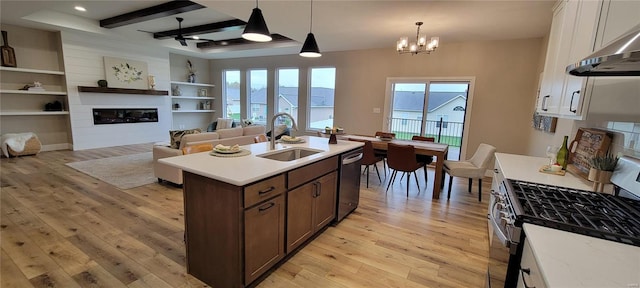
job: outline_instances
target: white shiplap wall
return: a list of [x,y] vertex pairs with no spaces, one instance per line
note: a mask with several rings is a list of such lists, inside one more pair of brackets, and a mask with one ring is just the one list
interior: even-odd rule
[[[68,103],[73,141],[73,149],[78,150],[105,147],[163,141],[168,141],[168,135],[172,122],[170,96],[96,93],[78,92],[77,86],[97,86],[97,81],[105,78],[103,57],[107,56],[146,62],[148,66],[149,75],[156,76],[156,90],[170,90],[169,82],[170,78],[169,51],[160,48],[137,45],[111,39],[105,39],[85,34],[79,34],[71,32],[62,32],[62,42],[68,94]],[[159,123],[138,123],[103,125],[93,125],[92,108],[158,108]]]

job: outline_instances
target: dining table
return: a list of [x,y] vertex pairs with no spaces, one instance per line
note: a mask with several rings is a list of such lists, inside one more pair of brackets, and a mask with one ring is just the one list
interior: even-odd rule
[[435,173],[433,189],[432,199],[439,199],[440,193],[444,183],[444,177],[443,173],[444,161],[448,155],[448,150],[449,146],[447,144],[423,141],[398,139],[384,140],[374,136],[352,135],[341,135],[340,139],[360,141],[371,141],[373,148],[386,151],[388,143],[391,143],[399,145],[410,145],[414,146],[416,154],[433,156],[436,158],[435,163]]

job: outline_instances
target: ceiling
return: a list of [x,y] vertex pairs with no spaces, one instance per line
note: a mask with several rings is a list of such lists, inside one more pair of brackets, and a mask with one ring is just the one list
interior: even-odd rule
[[[420,31],[428,37],[439,35],[441,46],[451,42],[512,39],[542,37],[547,34],[551,23],[553,0],[510,0],[489,1],[485,0],[450,1],[338,0],[315,0],[313,4],[313,31],[322,52],[384,48],[395,49],[395,43],[400,36],[415,37],[417,21],[425,22]],[[169,2],[168,0],[128,0],[102,1],[88,0],[66,1],[13,1],[1,0],[0,5],[0,23],[55,31],[66,30],[94,34],[119,40],[166,47],[175,53],[211,59],[297,54],[309,30],[310,20],[310,2],[305,0],[263,0],[258,3],[271,33],[283,35],[293,40],[268,43],[259,43],[235,46],[217,46],[205,49],[196,48],[195,41],[189,41],[187,48],[171,38],[162,40],[154,39],[150,33],[178,29],[177,17],[184,17],[183,28],[235,19],[247,21],[257,2],[248,0],[219,1],[215,0],[193,0],[207,8],[176,14],[110,29],[99,27],[100,20]],[[228,31],[197,35],[202,38],[216,40],[239,38],[243,29]],[[86,8],[87,12],[80,12],[73,9],[76,4]]]

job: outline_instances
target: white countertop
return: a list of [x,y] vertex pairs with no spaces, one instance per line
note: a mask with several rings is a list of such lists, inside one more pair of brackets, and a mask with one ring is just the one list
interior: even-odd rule
[[612,287],[626,288],[631,287],[640,287],[640,247],[620,243],[539,226],[530,224],[524,224],[524,230],[537,263],[548,287],[595,287],[599,288]]
[[226,158],[209,155],[210,151],[160,159],[158,161],[171,166],[177,167],[183,170],[238,186],[243,186],[263,179],[281,173],[336,155],[361,147],[364,143],[339,140],[337,144],[328,144],[328,138],[324,138],[309,136],[301,136],[306,142],[298,144],[284,144],[276,143],[275,150],[280,150],[292,147],[304,147],[325,151],[296,160],[286,162],[278,161],[255,156],[273,151],[269,150],[270,142],[259,143],[241,146],[244,149],[251,151],[250,155],[238,157],[232,157]]
[[548,158],[528,156],[512,154],[499,153],[495,153],[495,159],[500,165],[503,174],[507,179],[520,180],[543,184],[565,187],[583,190],[592,191],[593,183],[579,176],[574,175],[568,172],[563,176],[550,174],[539,172],[539,170],[542,166],[550,164]]

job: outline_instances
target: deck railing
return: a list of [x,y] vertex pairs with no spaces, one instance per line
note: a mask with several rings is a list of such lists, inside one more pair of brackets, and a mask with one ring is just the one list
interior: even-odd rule
[[461,147],[463,129],[464,125],[460,122],[454,122],[444,121],[441,117],[439,121],[427,120],[425,121],[425,125],[423,133],[421,133],[422,127],[422,121],[420,120],[399,118],[391,118],[391,132],[396,133],[396,138],[401,139],[411,139],[413,135],[421,135],[427,137],[434,137],[437,143],[444,143],[456,147]]

